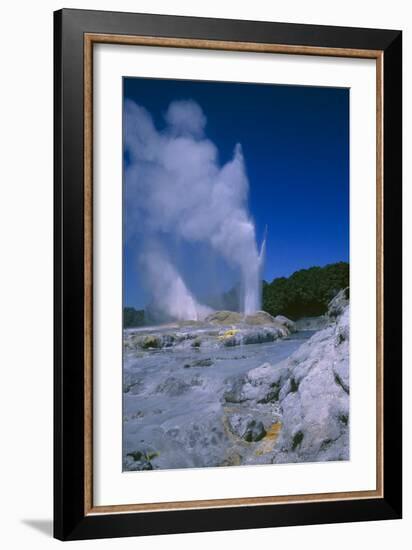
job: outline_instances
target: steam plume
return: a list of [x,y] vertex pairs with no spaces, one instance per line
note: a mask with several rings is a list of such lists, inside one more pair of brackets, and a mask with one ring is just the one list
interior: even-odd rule
[[131,100],[125,102],[125,147],[129,162],[126,172],[126,197],[128,225],[135,232],[142,232],[150,247],[143,251],[140,258],[150,290],[157,305],[173,317],[184,319],[202,318],[209,311],[206,307],[199,304],[186,286],[176,267],[158,245],[162,234],[172,234],[185,241],[195,243],[205,243],[231,266],[239,271],[242,284],[242,300],[244,313],[248,314],[260,309],[260,274],[264,253],[264,244],[260,256],[257,248],[254,224],[248,212],[247,205],[249,185],[241,145],[237,143],[231,160],[222,166],[218,165],[218,149],[205,135],[206,117],[198,104],[191,100],[171,102],[165,116],[165,129],[157,130],[149,112]]

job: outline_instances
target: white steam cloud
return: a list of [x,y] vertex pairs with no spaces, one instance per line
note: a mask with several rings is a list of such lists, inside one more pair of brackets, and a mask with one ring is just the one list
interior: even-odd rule
[[181,320],[194,320],[201,319],[213,311],[212,309],[197,302],[193,295],[186,286],[181,276],[170,262],[165,253],[160,253],[159,250],[153,249],[142,255],[141,261],[141,265],[145,271],[147,279],[150,283],[152,293],[155,298],[155,306],[172,317]]
[[264,254],[259,255],[256,243],[255,227],[247,208],[249,185],[240,144],[236,145],[232,160],[219,167],[217,147],[204,135],[206,117],[198,104],[190,100],[172,102],[165,115],[166,127],[158,132],[148,111],[128,99],[125,104],[125,146],[129,161],[126,173],[127,191],[139,200],[128,201],[126,196],[128,223],[135,231],[143,232],[147,245],[140,258],[156,308],[177,319],[200,319],[210,311],[207,307],[199,304],[187,287],[176,267],[160,247],[161,234],[171,234],[187,242],[208,244],[214,252],[239,271],[242,284],[242,298],[243,310],[247,314],[260,309],[260,272]]

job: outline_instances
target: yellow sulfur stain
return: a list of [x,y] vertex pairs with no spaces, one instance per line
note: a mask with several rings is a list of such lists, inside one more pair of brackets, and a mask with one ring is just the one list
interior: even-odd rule
[[258,456],[271,452],[278,437],[282,426],[282,422],[277,422],[272,424],[268,430],[265,437],[261,441],[255,453]]
[[223,335],[218,336],[219,341],[220,340],[224,340],[233,336],[239,332],[239,330],[237,329],[231,329],[226,331],[225,331]]

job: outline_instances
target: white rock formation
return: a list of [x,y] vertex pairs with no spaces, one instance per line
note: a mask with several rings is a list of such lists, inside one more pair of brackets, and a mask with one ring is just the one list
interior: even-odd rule
[[318,332],[289,358],[279,386],[279,401],[282,413],[282,428],[277,447],[280,452],[274,457],[276,462],[339,460],[349,460],[349,307],[347,304],[338,318],[336,324]]
[[317,332],[297,349],[288,359],[274,367],[270,363],[266,363],[250,371],[240,379],[233,379],[228,386],[224,395],[226,402],[239,404],[243,407],[268,407],[276,405],[279,409],[282,426],[279,437],[273,449],[272,461],[276,463],[289,462],[349,460],[349,305],[343,290],[332,304],[334,313],[330,314],[331,324]]

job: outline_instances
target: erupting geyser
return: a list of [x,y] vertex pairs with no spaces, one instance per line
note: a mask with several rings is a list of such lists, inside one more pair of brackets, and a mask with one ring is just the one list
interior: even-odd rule
[[191,100],[171,102],[165,116],[166,126],[162,131],[157,130],[150,114],[142,107],[127,99],[125,106],[126,188],[128,209],[126,214],[131,233],[141,233],[147,246],[140,253],[140,265],[145,274],[145,280],[156,308],[176,319],[203,319],[211,309],[199,303],[187,287],[170,254],[166,253],[162,238],[168,235],[189,243],[200,243],[208,245],[214,254],[239,271],[242,295],[241,302],[245,315],[261,309],[261,273],[265,250],[265,238],[259,254],[256,242],[255,227],[247,208],[249,185],[240,144],[235,145],[233,158],[221,167],[218,162],[218,149],[204,134],[206,118],[200,106]]

